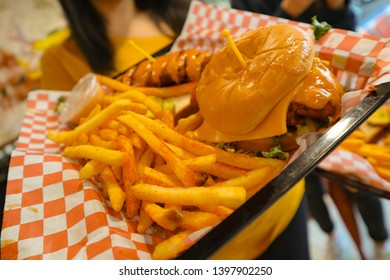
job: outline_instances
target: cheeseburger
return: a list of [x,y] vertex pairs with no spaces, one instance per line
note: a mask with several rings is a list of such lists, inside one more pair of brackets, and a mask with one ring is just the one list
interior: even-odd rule
[[[309,127],[312,131],[325,124],[330,125],[340,117],[341,105],[341,97],[344,92],[331,70],[318,58],[314,54],[314,42],[310,35],[301,28],[286,24],[279,24],[271,26],[261,27],[246,33],[234,41],[237,48],[246,62],[245,67],[240,63],[231,47],[227,44],[215,53],[205,68],[199,81],[195,97],[204,120],[201,126],[194,132],[194,136],[202,140],[213,143],[234,143],[246,149],[254,149],[267,150],[273,145],[275,137],[286,143],[285,148],[290,150],[296,148],[295,139],[297,128]],[[294,135],[294,141],[284,140],[282,135]]]

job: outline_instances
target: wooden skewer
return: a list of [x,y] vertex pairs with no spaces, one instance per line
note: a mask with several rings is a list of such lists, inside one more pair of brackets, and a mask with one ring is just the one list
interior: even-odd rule
[[153,57],[143,49],[139,46],[132,40],[130,40],[130,44],[137,50],[141,53],[149,60],[152,62],[154,62],[157,60]]
[[229,30],[225,29],[222,32],[222,36],[227,39],[229,45],[232,49],[242,66],[245,68],[247,67],[247,64],[239,51],[237,47],[233,41],[230,34]]

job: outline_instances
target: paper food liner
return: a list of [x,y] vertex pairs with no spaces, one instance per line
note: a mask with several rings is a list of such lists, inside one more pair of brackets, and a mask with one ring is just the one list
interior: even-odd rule
[[[163,239],[153,234],[137,234],[136,229],[136,218],[128,221],[121,212],[114,212],[101,194],[101,190],[92,181],[80,181],[79,176],[80,166],[78,162],[63,157],[59,146],[46,138],[47,131],[59,129],[58,115],[54,112],[58,97],[67,93],[61,92],[37,90],[30,93],[28,99],[28,106],[21,130],[17,146],[12,155],[9,172],[1,239],[1,259],[150,259],[154,246]],[[362,89],[371,84],[377,84],[390,80],[390,53],[389,40],[342,30],[332,29],[316,46],[316,52],[320,58],[328,60],[336,70],[336,75],[346,89],[353,92],[346,95],[343,101],[344,112],[356,105],[364,96]],[[174,45],[172,51],[181,49],[196,48],[213,52],[225,43],[220,34],[222,29],[229,29],[233,37],[260,26],[287,22],[309,29],[308,25],[273,17],[228,9],[194,1],[191,6],[183,32]],[[321,164],[321,168],[340,171],[340,165],[350,167],[348,174],[360,174],[364,169],[365,177],[374,178],[371,184],[382,188],[389,189],[388,183],[375,176],[375,172],[364,164],[364,159],[355,156],[345,156],[345,152],[336,151]],[[207,228],[192,234],[185,243],[191,244],[206,234],[212,228]]]

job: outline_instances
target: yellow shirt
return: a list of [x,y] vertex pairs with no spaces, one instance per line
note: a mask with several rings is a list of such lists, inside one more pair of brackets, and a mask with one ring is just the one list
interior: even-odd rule
[[[63,42],[49,47],[43,54],[41,60],[41,88],[49,90],[71,90],[76,83],[84,76],[92,71],[85,58],[77,46],[75,40],[68,39]],[[145,59],[144,55],[133,48],[130,44],[130,40],[132,40],[150,54],[155,53],[172,43],[172,39],[166,36],[162,35],[145,38],[125,38],[117,36],[111,36],[110,39],[114,49],[114,66],[116,70],[109,75],[114,76]]]
[[280,199],[265,212],[241,232],[236,237],[226,244],[211,257],[211,259],[234,260],[243,260],[254,259],[263,253],[270,245],[284,230],[291,221],[298,209],[304,193],[304,180],[302,180],[296,185]]

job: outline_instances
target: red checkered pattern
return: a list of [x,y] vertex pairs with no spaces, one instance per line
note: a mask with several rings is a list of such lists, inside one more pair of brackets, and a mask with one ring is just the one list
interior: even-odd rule
[[67,93],[63,92],[35,91],[29,94],[28,107],[16,149],[13,153],[10,164],[2,232],[2,243],[9,244],[3,247],[1,253],[2,259],[150,259],[153,248],[160,240],[151,236],[136,234],[136,222],[127,220],[122,214],[113,211],[104,200],[99,187],[88,181],[80,181],[79,176],[79,164],[75,161],[62,157],[60,147],[46,138],[47,132],[51,129],[58,129],[59,125],[58,118],[54,110],[58,97]]
[[60,92],[32,91],[29,96],[27,108],[18,141],[17,150],[41,153],[44,151],[50,151],[54,153],[58,152],[59,147],[51,141],[47,139],[46,134],[50,129],[58,129],[58,125],[57,116],[54,111],[58,97],[64,94]]
[[[47,139],[47,132],[51,129],[61,129],[54,110],[58,97],[65,92],[35,91],[30,93],[28,100],[28,106],[17,147],[12,156],[10,167],[5,206],[4,220],[1,235],[3,247],[1,253],[2,259],[150,259],[153,248],[162,239],[147,234],[143,235],[136,233],[136,222],[127,220],[121,213],[114,212],[105,201],[98,185],[78,179],[79,164],[61,156],[61,148]],[[358,103],[364,96],[363,88],[369,84],[390,81],[390,52],[388,40],[341,30],[331,30],[316,46],[317,54],[322,58],[328,60],[337,71],[337,76],[346,88],[354,91],[346,95],[343,100],[344,112]],[[218,7],[198,2],[193,2],[182,34],[174,45],[173,50],[197,47],[202,50],[215,51],[225,42],[220,35],[221,30],[225,28],[229,29],[233,37],[258,26],[287,22],[308,29],[308,25],[272,17]],[[363,174],[368,183],[378,187],[388,188],[388,182],[382,181],[365,160],[354,155],[345,156],[341,151],[336,151],[322,163],[321,167],[330,170],[342,170],[341,167],[351,167],[344,174]],[[191,235],[187,242],[194,242],[209,230],[208,228]]]
[[354,153],[348,151],[340,150],[335,150],[331,155],[321,162],[320,166],[322,169],[345,175],[367,184],[378,188],[386,191],[390,191],[390,183],[381,177],[377,174],[372,166],[367,160],[360,156]]

